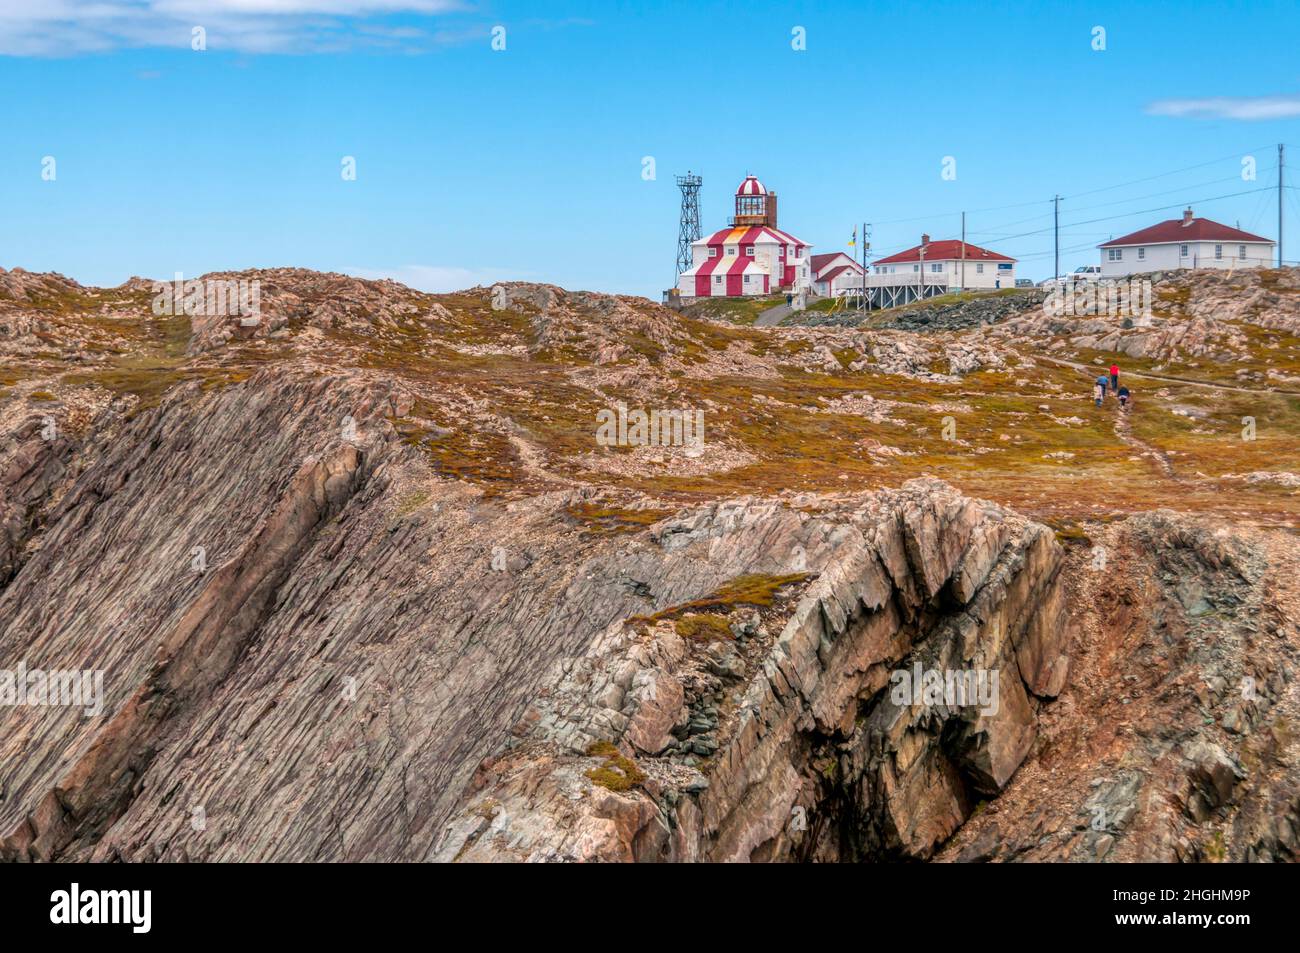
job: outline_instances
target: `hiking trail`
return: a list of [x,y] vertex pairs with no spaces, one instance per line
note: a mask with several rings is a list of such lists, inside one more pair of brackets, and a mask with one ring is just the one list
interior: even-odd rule
[[[1246,393],[1300,396],[1300,391],[1295,391],[1271,388],[1254,388],[1209,382],[1129,370],[1125,369],[1122,373],[1127,377],[1156,380],[1171,383],[1210,389],[1235,391]],[[1088,373],[1095,374],[1100,365],[1089,365],[1039,354],[1035,358]]]

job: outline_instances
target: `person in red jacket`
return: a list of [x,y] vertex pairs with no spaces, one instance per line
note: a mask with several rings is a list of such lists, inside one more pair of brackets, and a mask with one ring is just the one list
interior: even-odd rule
[[1112,364],[1109,369],[1111,381],[1111,390],[1117,392],[1118,392],[1119,369],[1117,364],[1113,363]]

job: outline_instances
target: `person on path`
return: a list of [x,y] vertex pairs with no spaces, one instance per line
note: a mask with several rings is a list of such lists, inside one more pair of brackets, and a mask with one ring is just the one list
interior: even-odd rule
[[1129,390],[1126,385],[1118,389],[1117,393],[1121,410],[1127,410],[1128,408],[1130,396]]
[[1101,408],[1104,396],[1104,387],[1100,380],[1094,385],[1093,392],[1093,396],[1096,407]]
[[786,303],[787,307],[791,307],[793,300],[793,296],[791,293],[787,293],[785,297],[786,299]]
[[1118,391],[1119,383],[1119,369],[1117,364],[1112,363],[1110,367],[1110,381],[1112,390]]
[[1106,390],[1109,383],[1109,379],[1107,375],[1103,374],[1098,377],[1096,382],[1101,390],[1101,396],[1104,398],[1106,394]]

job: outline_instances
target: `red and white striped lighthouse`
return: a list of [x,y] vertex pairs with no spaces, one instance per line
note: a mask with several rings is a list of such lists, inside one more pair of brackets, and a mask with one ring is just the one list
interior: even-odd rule
[[692,267],[679,277],[678,289],[682,297],[766,295],[782,290],[798,291],[809,286],[810,245],[777,228],[777,195],[768,190],[756,176],[748,175],[735,192],[735,213],[730,226],[692,243]]

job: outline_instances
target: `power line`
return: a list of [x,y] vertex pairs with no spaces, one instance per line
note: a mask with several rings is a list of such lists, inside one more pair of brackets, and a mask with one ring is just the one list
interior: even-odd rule
[[[1194,199],[1188,203],[1180,202],[1167,205],[1126,212],[1113,215],[1067,223],[1064,227],[1068,228],[1100,222],[1107,221],[1176,208],[1180,208],[1185,204],[1200,204],[1257,193],[1263,191],[1273,191],[1275,186],[1267,186],[1260,188],[1252,189],[1218,196]],[[1005,237],[1009,239],[1025,237],[1044,233],[1053,230],[1051,227]]]
[[1128,186],[1197,169],[1233,158],[1239,158],[1247,154],[1269,148],[1272,144],[1247,149],[1245,153],[1239,152],[1191,166],[1138,179],[1116,185],[1104,187],[1074,194],[1063,198],[1071,199]]
[[[1110,207],[1133,201],[1140,201],[1150,198],[1154,198],[1179,192],[1184,192],[1189,189],[1198,188],[1230,181],[1242,181],[1239,175],[1226,177],[1188,185],[1155,193],[1150,193],[1140,196],[1134,196],[1126,198],[1084,207],[1074,210],[1079,212],[1088,211],[1093,209]],[[1269,167],[1265,172],[1272,171],[1274,167]]]
[[[1269,146],[1261,146],[1176,169],[1116,184],[1058,197],[1063,201],[1117,189],[1191,171],[1264,149]],[[884,221],[875,223],[879,225],[899,224],[952,218],[956,219],[967,213],[972,214],[1010,209],[1050,205],[1055,210],[1055,199],[1049,199],[959,211],[943,212]],[[1235,180],[1239,177],[1235,175],[1156,192],[1083,207],[1074,211],[1082,212],[1097,208],[1103,208],[1184,191],[1222,182]],[[997,232],[996,230],[1045,218],[1055,213],[1050,211],[1042,214],[969,232],[971,236],[1009,240],[1041,233],[1051,229],[1046,228],[1035,231],[1006,235]],[[1179,206],[1184,203],[1180,202],[1175,205],[1165,206],[1090,220],[1095,222],[1158,211]],[[1208,202],[1249,193],[1244,192],[1192,201]],[[1261,171],[1266,173],[1274,170],[1277,166],[1270,166]],[[907,245],[899,247],[900,251],[915,246]]]
[[[1060,230],[1068,232],[1080,226],[1182,207],[1185,203],[1179,202],[1173,204],[1137,210],[1075,222],[1060,224]],[[1052,256],[1058,256],[1058,272],[1059,270],[1059,253],[1067,253],[1095,246],[1095,242],[1086,242],[1080,245],[1044,252],[1009,255],[1019,261],[1023,261]],[[1200,204],[1253,194],[1275,192],[1276,186],[1265,186],[1258,188],[1216,196],[1193,199],[1189,204]],[[1002,236],[1003,240],[1029,237],[1055,231],[1056,225],[1014,235]],[[906,244],[875,254],[877,261],[916,246],[912,244]],[[1108,233],[1091,233],[1098,236]],[[1300,189],[1296,187],[1286,187],[1290,189]]]
[[[1221,183],[1227,181],[1236,181],[1239,176],[1230,176],[1225,178],[1221,178],[1154,193],[1150,193],[1140,196],[1132,196],[1127,198],[1085,207],[1072,210],[1078,212],[1083,212],[1098,208],[1104,208],[1136,201],[1159,197],[1177,192],[1184,192],[1188,189]],[[1052,213],[1048,212],[1042,215],[994,226],[990,228],[1003,228],[1047,217]],[[971,234],[1001,239],[1019,236],[1010,236],[994,232],[990,230],[973,231]],[[1274,167],[1268,167],[1264,172],[1273,171]]]
[[[1008,253],[1008,257],[1014,258],[1017,262],[1052,257],[1056,254],[1055,249],[1052,250],[1017,254]],[[1060,248],[1060,253],[1067,253],[1096,247],[1096,243],[1092,241],[1088,241],[1077,245]]]
[[[896,224],[959,216],[962,212],[945,212],[873,223],[879,225]],[[1042,200],[993,207],[970,209],[964,210],[971,214],[1034,206],[1043,204]]]
[[[1118,184],[1061,196],[1061,201],[1067,201],[1085,196],[1113,190],[1144,182],[1179,174],[1201,168],[1267,148],[1270,146],[1263,146],[1248,150],[1244,153],[1235,153],[1179,169],[1164,172]],[[1044,204],[1050,204],[1053,200],[1039,200],[1035,201],[964,210],[970,214],[1036,206]],[[879,225],[896,224],[957,216],[961,212],[943,212],[875,223]],[[1194,188],[1203,185],[1237,178],[1237,175],[1185,187]],[[1170,189],[1153,195],[1167,194],[1181,189]],[[1119,203],[1104,203],[1095,207]],[[1270,167],[1266,172],[1276,167]]]

